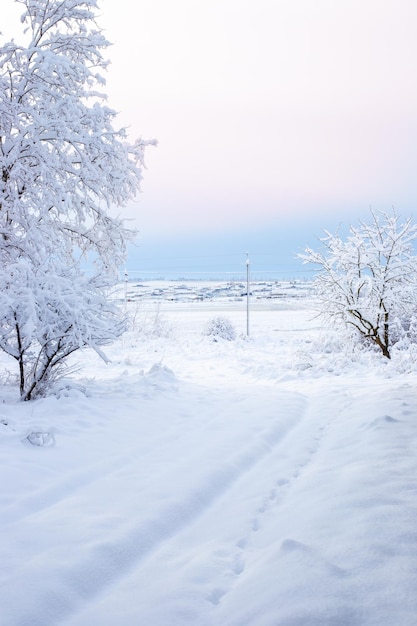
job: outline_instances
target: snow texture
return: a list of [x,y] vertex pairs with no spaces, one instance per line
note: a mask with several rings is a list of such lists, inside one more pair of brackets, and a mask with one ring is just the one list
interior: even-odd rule
[[[3,380],[0,431],[0,451],[3,476],[0,498],[0,623],[9,626],[188,626],[415,626],[417,618],[417,437],[416,360],[409,354],[395,350],[390,361],[375,353],[349,354],[338,348],[337,338],[317,324],[309,297],[285,297],[272,301],[253,298],[250,340],[245,339],[245,302],[174,302],[129,304],[133,328],[108,351],[113,362],[104,364],[92,350],[82,351],[79,378],[61,383],[54,396],[27,403],[18,403],[14,386]],[[213,315],[228,315],[238,333],[235,341],[214,342],[202,332]],[[155,306],[173,328],[169,337],[145,336],[136,330]]]

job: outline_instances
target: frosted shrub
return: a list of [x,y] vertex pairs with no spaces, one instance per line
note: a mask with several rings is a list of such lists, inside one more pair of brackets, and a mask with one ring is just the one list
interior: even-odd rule
[[413,342],[415,335],[415,315],[417,308],[417,257],[415,253],[415,242],[417,238],[417,226],[410,217],[402,223],[396,214],[376,213],[371,212],[372,219],[369,224],[363,222],[356,228],[351,226],[346,240],[327,232],[321,240],[324,249],[317,251],[307,248],[305,254],[299,255],[303,261],[317,265],[320,270],[314,282],[319,304],[319,313],[330,327],[354,331],[347,340],[365,347],[377,348],[389,360],[391,347],[404,339]]
[[131,328],[143,337],[151,339],[152,338],[168,338],[172,336],[173,332],[173,328],[168,319],[161,314],[159,305],[153,312],[142,312],[141,315],[139,309],[136,310],[134,315],[131,320]]
[[414,315],[410,318],[396,318],[392,324],[391,339],[391,344],[396,346],[397,348],[404,349],[408,348],[412,344],[417,343],[417,318]]
[[217,316],[210,320],[207,325],[205,332],[206,335],[210,337],[215,341],[222,340],[232,341],[236,339],[236,331],[231,321],[227,318],[221,316]]

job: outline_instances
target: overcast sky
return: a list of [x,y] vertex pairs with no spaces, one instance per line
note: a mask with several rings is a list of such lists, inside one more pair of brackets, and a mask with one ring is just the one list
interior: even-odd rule
[[[402,216],[417,212],[417,0],[136,0],[101,0],[99,24],[114,45],[106,51],[112,63],[106,80],[110,106],[120,111],[119,123],[130,127],[131,137],[158,138],[159,146],[148,150],[142,192],[137,203],[126,211],[141,232],[141,243],[132,258],[133,266],[160,258],[163,249],[167,265],[179,253],[190,258],[213,253],[218,258],[228,250],[243,252],[248,246],[266,254],[280,247],[281,263],[286,255],[299,251],[324,229],[365,216],[370,207],[389,210],[393,205]],[[16,8],[12,0],[2,0],[2,32],[7,36]]]

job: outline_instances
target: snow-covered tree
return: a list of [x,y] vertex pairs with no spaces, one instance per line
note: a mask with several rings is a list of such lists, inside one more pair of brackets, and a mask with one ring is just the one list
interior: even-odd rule
[[323,318],[333,325],[338,324],[354,330],[354,335],[378,347],[386,358],[391,358],[390,350],[394,339],[393,328],[397,341],[399,327],[406,333],[412,327],[417,311],[417,259],[413,245],[417,237],[417,227],[410,217],[402,223],[396,214],[378,213],[372,212],[372,219],[369,224],[361,222],[358,228],[350,227],[349,234],[344,242],[339,235],[333,235],[325,230],[326,236],[320,240],[324,245],[323,251],[315,251],[309,248],[300,257],[305,262],[319,265],[319,272],[315,280],[320,306],[320,312]]
[[[107,66],[103,53],[109,44],[95,23],[96,0],[14,0],[23,5],[24,43],[8,42],[0,47],[0,348],[18,362],[21,398],[27,400],[45,392],[70,353],[87,345],[98,350],[123,330],[117,309],[108,301],[108,288],[117,279],[117,269],[123,261],[127,243],[133,234],[111,210],[123,206],[138,192],[146,142],[141,140],[129,145],[125,129],[114,128],[116,113],[105,105],[103,73]],[[79,268],[86,256],[94,259],[94,274],[87,279]]]

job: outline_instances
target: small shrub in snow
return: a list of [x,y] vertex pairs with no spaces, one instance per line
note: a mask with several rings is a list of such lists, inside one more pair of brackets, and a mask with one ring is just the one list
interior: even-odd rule
[[155,311],[142,313],[137,309],[131,320],[131,328],[142,336],[148,339],[163,338],[168,338],[172,336],[173,330],[172,326],[166,317],[161,314],[159,305],[155,310]]
[[417,343],[417,319],[415,315],[410,319],[397,317],[392,324],[391,335],[391,340],[392,344],[402,349],[406,348],[411,344]]
[[217,316],[209,321],[206,328],[205,334],[217,341],[221,339],[229,341],[232,341],[236,339],[236,331],[231,321],[227,318],[221,316]]

